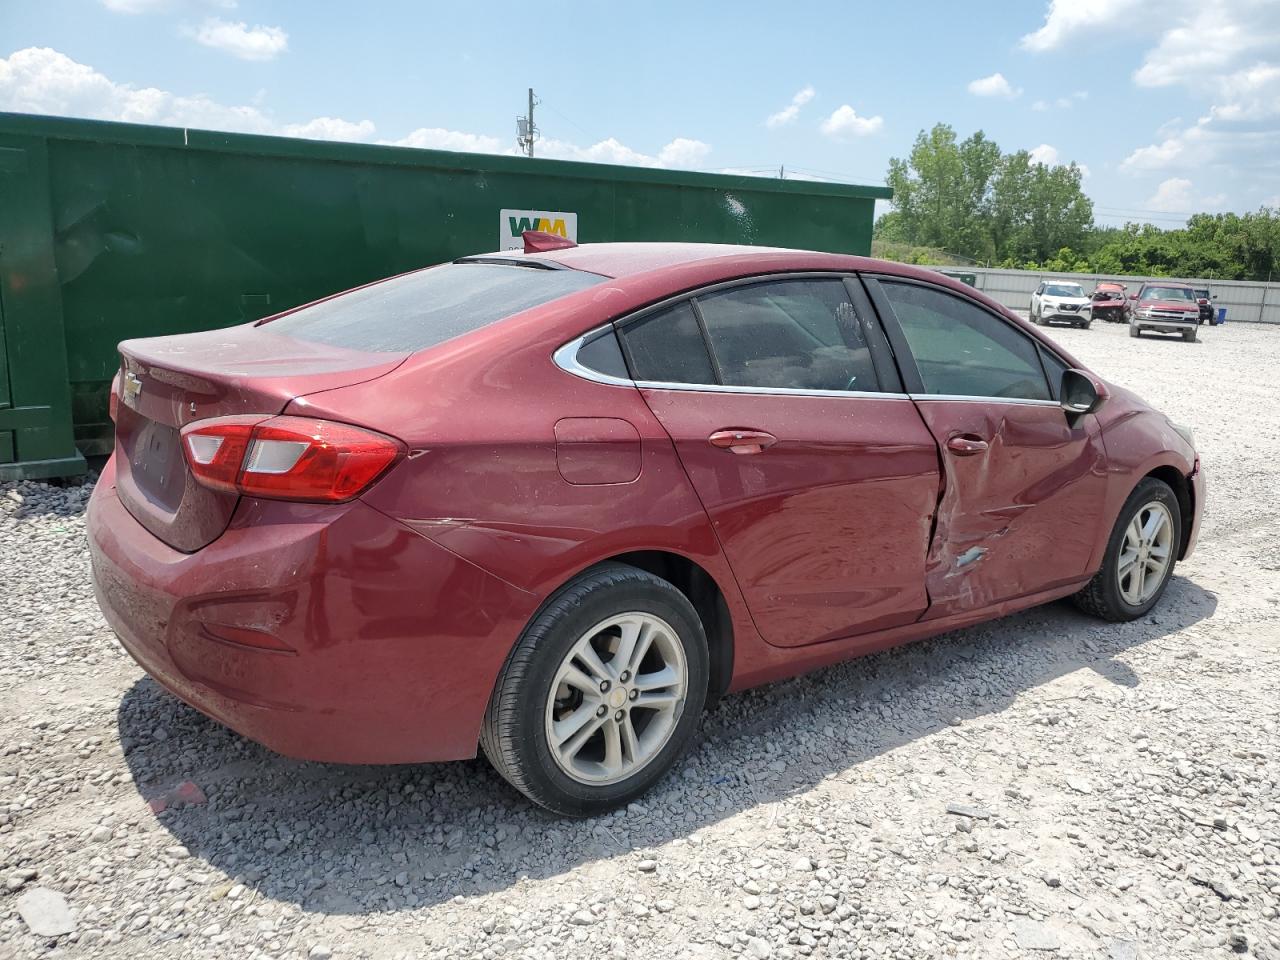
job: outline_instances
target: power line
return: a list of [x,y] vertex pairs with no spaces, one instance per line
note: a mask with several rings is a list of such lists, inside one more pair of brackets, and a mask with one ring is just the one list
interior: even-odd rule
[[554,113],[575,128],[589,139],[594,141],[599,142],[605,139],[597,134],[587,130],[571,118],[557,109],[554,105],[538,99],[537,103]]

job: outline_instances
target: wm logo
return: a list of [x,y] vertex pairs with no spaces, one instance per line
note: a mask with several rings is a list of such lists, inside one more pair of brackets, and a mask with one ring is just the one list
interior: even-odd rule
[[513,238],[517,238],[527,231],[540,231],[568,238],[565,220],[561,218],[553,220],[541,217],[522,217],[508,216],[510,233]]

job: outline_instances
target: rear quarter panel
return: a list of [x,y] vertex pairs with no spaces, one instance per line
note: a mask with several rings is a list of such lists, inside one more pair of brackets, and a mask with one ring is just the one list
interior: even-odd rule
[[[589,318],[570,325],[521,323],[522,331],[503,330],[505,323],[441,346],[374,383],[298,398],[286,412],[327,417],[363,424],[400,437],[411,453],[361,499],[505,582],[544,599],[583,569],[624,552],[663,550],[693,559],[713,577],[725,598],[739,643],[757,635],[716,536],[667,435],[635,387],[601,384],[581,379],[558,368],[550,357],[565,341],[596,324]],[[518,637],[499,638],[509,647]],[[595,483],[592,478],[624,480]]]

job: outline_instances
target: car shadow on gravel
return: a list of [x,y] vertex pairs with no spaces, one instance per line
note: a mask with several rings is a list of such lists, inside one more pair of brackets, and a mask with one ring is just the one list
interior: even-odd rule
[[[195,782],[208,801],[170,807],[154,815],[176,841],[224,875],[210,881],[212,897],[226,893],[233,881],[260,895],[326,914],[370,914],[418,907],[507,888],[526,878],[547,879],[580,866],[608,871],[611,858],[692,836],[701,828],[742,813],[772,823],[777,805],[835,777],[857,783],[859,765],[902,744],[958,726],[957,735],[998,738],[976,721],[1005,711],[1024,692],[1080,670],[1092,671],[1089,686],[1120,695],[1142,685],[1141,648],[1212,616],[1217,597],[1178,575],[1154,614],[1132,624],[1108,624],[1085,616],[1066,603],[1057,603],[724,699],[705,719],[703,735],[684,764],[629,810],[585,822],[554,818],[529,804],[480,760],[449,764],[388,767],[341,766],[289,760],[253,744],[177,701],[146,677],[128,689],[118,709],[118,730],[138,792],[148,801],[187,781]],[[1004,722],[1029,725],[1033,720],[1019,713]]]

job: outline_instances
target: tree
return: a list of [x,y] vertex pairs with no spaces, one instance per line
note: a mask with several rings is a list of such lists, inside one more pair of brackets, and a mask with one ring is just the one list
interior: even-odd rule
[[977,258],[970,250],[983,248],[987,238],[984,222],[987,217],[991,180],[999,165],[1000,149],[980,131],[957,144],[955,131],[947,124],[938,124],[930,132],[920,131],[908,159],[891,159],[887,181],[894,190],[894,211],[883,216],[877,226],[878,233],[885,239],[941,248]]
[[876,228],[882,238],[941,248],[977,260],[1037,257],[1043,259],[1064,246],[1080,243],[1092,220],[1092,205],[1080,188],[1080,170],[1074,165],[1052,167],[1032,162],[1025,150],[1005,157],[996,144],[979,131],[959,143],[951,126],[940,123],[918,135],[908,159],[891,158],[887,181],[894,190],[894,211],[882,217]]

